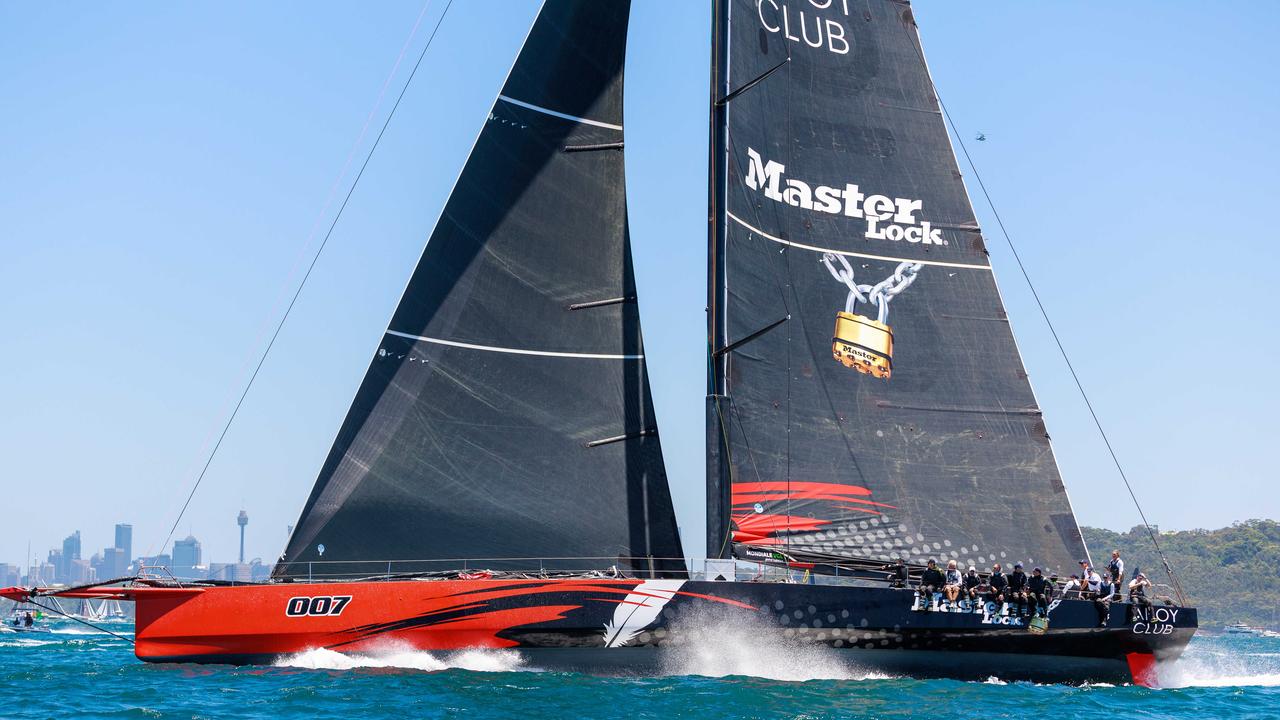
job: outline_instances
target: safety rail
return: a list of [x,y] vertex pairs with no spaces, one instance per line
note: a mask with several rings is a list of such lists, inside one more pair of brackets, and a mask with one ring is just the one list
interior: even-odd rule
[[[546,578],[554,577],[653,578],[827,584],[850,584],[870,581],[877,585],[887,582],[884,572],[867,573],[835,568],[833,574],[814,574],[809,563],[797,563],[792,567],[744,560],[601,556],[597,557],[535,557],[449,558],[394,560],[315,560],[278,563],[273,567],[272,582],[300,583],[370,581],[408,579],[442,579],[477,578],[486,576]],[[143,566],[137,579],[147,582],[183,585],[224,585],[257,584],[253,582],[209,579],[172,571],[165,566]]]
[[[914,591],[919,577],[918,567],[909,566],[910,582],[904,587],[892,578],[888,565],[866,562],[846,566],[822,564],[820,571],[810,562],[765,562],[741,559],[670,558],[601,556],[597,557],[540,557],[450,558],[400,560],[312,560],[278,564],[273,568],[272,583],[301,583],[364,582],[406,580],[443,580],[503,578],[549,579],[554,578],[646,579],[651,578],[850,586],[891,587]],[[261,584],[250,582],[180,577],[163,566],[145,566],[138,579],[148,582],[172,583],[180,586]],[[1055,595],[1064,599],[1090,599],[1077,590],[1064,592],[1062,580],[1055,580]],[[1172,596],[1153,591],[1148,597],[1153,601],[1174,605]],[[981,590],[986,591],[987,574],[983,573]]]

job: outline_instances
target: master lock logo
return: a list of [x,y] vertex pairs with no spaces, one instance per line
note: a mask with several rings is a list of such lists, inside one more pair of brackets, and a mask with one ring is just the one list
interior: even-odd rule
[[[887,323],[889,302],[913,283],[922,267],[921,263],[903,262],[898,265],[893,274],[874,285],[856,283],[854,271],[845,256],[834,253],[824,253],[821,261],[833,277],[847,287],[848,293],[844,311],[837,313],[832,348],[833,358],[845,366],[880,379],[889,379],[892,373],[893,331]],[[854,312],[858,302],[869,303],[877,308],[876,319]]]
[[867,194],[855,183],[844,183],[842,187],[815,184],[786,176],[786,166],[774,160],[765,161],[757,151],[747,147],[748,163],[744,183],[749,188],[763,194],[769,200],[806,210],[863,220],[865,224],[864,237],[870,240],[884,240],[914,244],[944,246],[948,244],[941,228],[935,228],[930,221],[918,219],[917,214],[923,210],[923,201],[877,194]]

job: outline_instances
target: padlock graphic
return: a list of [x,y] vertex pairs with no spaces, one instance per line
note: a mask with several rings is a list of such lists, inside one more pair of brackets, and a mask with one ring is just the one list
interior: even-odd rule
[[[845,257],[837,253],[828,252],[823,254],[821,261],[831,275],[848,289],[844,311],[837,313],[832,345],[833,358],[845,366],[880,379],[889,379],[891,375],[894,338],[892,328],[886,323],[890,301],[913,283],[922,267],[922,263],[902,261],[889,276],[875,285],[859,284],[855,281],[853,268]],[[854,309],[860,301],[876,308],[878,314],[876,319],[855,313]]]
[[892,367],[893,337],[892,329],[886,324],[861,315],[847,312],[838,312],[833,336],[832,351],[834,359],[845,366],[874,377],[886,379],[890,378]]

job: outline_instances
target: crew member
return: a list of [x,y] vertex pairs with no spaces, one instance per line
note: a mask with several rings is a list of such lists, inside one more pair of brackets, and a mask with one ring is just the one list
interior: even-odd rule
[[987,601],[999,604],[1003,604],[1005,600],[1005,596],[1008,586],[1008,581],[1001,568],[1000,563],[995,563],[988,581],[989,589],[986,598]]
[[1110,580],[1114,590],[1114,600],[1121,600],[1122,583],[1124,572],[1124,563],[1120,556],[1120,551],[1117,549],[1112,551],[1110,560],[1108,566]]
[[1129,602],[1144,607],[1148,607],[1152,604],[1150,600],[1145,593],[1152,585],[1143,572],[1138,572],[1135,577],[1129,584]]
[[976,570],[976,566],[970,565],[966,573],[963,577],[963,587],[962,591],[965,598],[969,603],[974,603],[978,600],[979,592],[979,588],[982,584],[982,581]]
[[948,560],[943,589],[944,595],[950,608],[956,608],[960,596],[963,580],[962,575],[958,568],[956,560]]
[[1110,586],[1106,584],[1098,573],[1091,570],[1085,580],[1086,596],[1093,599],[1099,622],[1099,627],[1106,627],[1108,619],[1110,607]]
[[34,619],[32,613],[29,611],[24,614],[23,623],[25,627],[32,627],[34,623]]
[[1040,617],[1046,617],[1048,606],[1051,600],[1053,591],[1053,584],[1051,580],[1043,576],[1041,568],[1035,567],[1027,583],[1027,589],[1033,612]]
[[1099,598],[1101,591],[1101,587],[1102,581],[1100,575],[1085,564],[1087,569],[1082,579],[1082,595],[1091,598]]
[[881,566],[881,570],[885,570],[889,571],[888,578],[892,588],[906,588],[909,578],[909,572],[907,567],[903,558],[895,558],[894,564]]
[[1015,563],[1013,571],[1008,575],[1008,595],[1010,603],[1014,605],[1016,613],[1023,616],[1031,614],[1027,611],[1028,604],[1027,583],[1027,576],[1023,569],[1023,564],[1019,561]]
[[1076,574],[1072,574],[1068,582],[1064,585],[1063,592],[1063,598],[1066,599],[1069,593],[1075,592],[1075,593],[1079,594],[1081,587],[1080,577]]
[[938,568],[935,560],[931,559],[927,561],[927,567],[922,573],[919,586],[920,608],[927,611],[932,609],[932,601],[934,593],[942,591],[945,581],[944,575]]

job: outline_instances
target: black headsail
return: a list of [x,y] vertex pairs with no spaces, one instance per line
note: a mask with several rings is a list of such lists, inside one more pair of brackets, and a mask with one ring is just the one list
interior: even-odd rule
[[1086,552],[1037,407],[943,123],[908,2],[897,0],[718,0],[715,17],[711,288],[710,299],[711,386],[709,404],[709,553],[751,557],[772,546],[798,558],[949,559],[978,564],[1017,559],[1064,570]]
[[[682,558],[645,369],[628,236],[622,145],[623,69],[629,3],[616,0],[550,0],[542,9],[479,137],[366,374],[277,569],[277,577],[386,571],[371,561],[390,562],[393,571],[442,569],[451,565],[410,560],[485,559],[484,567],[588,569],[619,565],[643,573],[683,566],[661,558]],[[492,558],[537,558],[542,560],[495,562]]]

